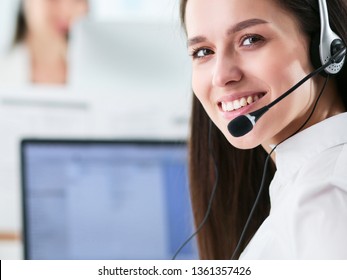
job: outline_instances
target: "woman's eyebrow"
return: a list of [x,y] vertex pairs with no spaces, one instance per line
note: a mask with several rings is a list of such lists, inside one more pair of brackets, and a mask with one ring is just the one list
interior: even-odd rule
[[[262,19],[252,18],[254,19],[249,19],[238,23],[229,28],[226,33],[229,35],[236,33],[250,27],[261,24],[267,24],[268,22]],[[195,36],[193,37],[188,39],[187,42],[187,46],[191,46],[205,41],[208,39],[204,36]]]
[[238,32],[243,30],[244,29],[257,25],[263,24],[267,24],[268,22],[262,19],[252,18],[254,19],[249,19],[238,23],[233,26],[227,30],[227,34],[230,35]]

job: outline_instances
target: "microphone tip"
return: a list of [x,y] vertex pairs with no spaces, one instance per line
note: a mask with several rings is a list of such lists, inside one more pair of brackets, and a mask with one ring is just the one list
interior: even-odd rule
[[253,129],[253,125],[249,118],[248,119],[245,115],[241,115],[237,117],[228,124],[228,130],[232,136],[236,137],[240,137],[243,136],[248,133]]

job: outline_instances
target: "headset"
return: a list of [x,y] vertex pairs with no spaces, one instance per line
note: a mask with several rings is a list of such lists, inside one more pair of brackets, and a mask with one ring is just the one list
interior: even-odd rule
[[[320,74],[326,77],[325,83],[318,97],[310,115],[305,122],[294,134],[301,130],[309,120],[314,112],[317,104],[326,86],[329,75],[335,75],[339,73],[344,66],[346,53],[346,47],[344,42],[336,33],[331,30],[329,19],[328,9],[326,0],[318,0],[320,19],[320,33],[315,34],[311,39],[310,52],[310,56],[311,62],[315,70],[309,74],[287,91],[268,105],[252,113],[245,115],[239,116],[229,123],[228,128],[229,132],[235,137],[240,137],[251,131],[257,120],[269,109],[287,96],[309,79],[315,75]],[[264,186],[266,172],[269,160],[271,155],[279,144],[277,144],[268,155],[265,162],[262,180],[256,200],[249,215],[236,247],[233,252],[231,259],[234,259],[237,254],[244,239],[245,234],[258,202]],[[179,248],[172,259],[175,259],[186,244],[196,236],[206,222],[209,215],[216,190],[218,184],[215,182],[209,202],[209,204],[203,220],[197,229]],[[218,170],[215,165],[216,178],[218,178]]]

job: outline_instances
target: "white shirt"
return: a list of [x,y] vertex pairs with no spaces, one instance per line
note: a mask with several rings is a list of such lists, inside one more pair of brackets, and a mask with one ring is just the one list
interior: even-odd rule
[[270,187],[270,193],[271,209],[270,214],[258,230],[242,254],[240,259],[347,259],[347,113],[343,113],[325,120],[295,135],[278,146],[276,150],[276,161],[277,171]]
[[31,83],[31,79],[30,62],[29,52],[27,48],[24,44],[18,44],[12,49],[7,53],[0,58],[0,87],[20,87],[32,84]]

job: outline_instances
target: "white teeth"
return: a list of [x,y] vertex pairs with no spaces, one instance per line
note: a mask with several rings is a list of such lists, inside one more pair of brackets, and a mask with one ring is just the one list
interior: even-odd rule
[[246,98],[241,98],[240,103],[241,106],[243,107],[247,105],[247,101]]
[[255,102],[264,96],[264,94],[260,94],[258,95],[246,97],[242,97],[241,99],[228,102],[221,102],[221,106],[223,111],[228,112],[232,112],[230,111],[236,110],[251,104],[254,102]]
[[247,99],[247,103],[249,104],[253,103],[253,97],[251,96],[250,95]]
[[235,100],[233,103],[235,111],[236,110],[238,109],[241,108],[241,105],[239,100]]
[[226,105],[226,111],[230,111],[234,110],[234,107],[232,102],[228,102]]
[[228,111],[227,108],[227,104],[224,102],[221,103],[222,107],[223,112],[224,111]]

